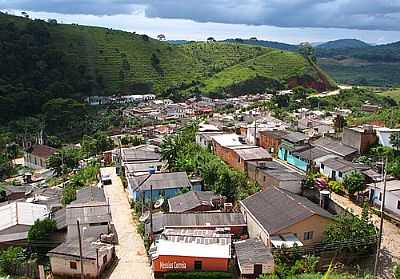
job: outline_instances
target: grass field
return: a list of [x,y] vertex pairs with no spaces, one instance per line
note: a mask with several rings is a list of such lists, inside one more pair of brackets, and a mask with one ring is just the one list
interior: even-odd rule
[[378,92],[379,95],[391,97],[392,98],[400,105],[400,88],[394,88],[392,89],[380,92]]

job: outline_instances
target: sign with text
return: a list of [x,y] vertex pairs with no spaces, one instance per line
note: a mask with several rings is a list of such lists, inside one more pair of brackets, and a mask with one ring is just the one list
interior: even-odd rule
[[186,269],[187,267],[185,262],[162,262],[161,260],[160,265],[160,269],[166,269],[168,270],[173,269]]

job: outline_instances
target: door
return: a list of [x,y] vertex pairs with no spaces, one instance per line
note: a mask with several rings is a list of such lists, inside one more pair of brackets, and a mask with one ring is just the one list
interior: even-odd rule
[[255,264],[254,267],[254,274],[256,277],[257,279],[259,275],[262,274],[262,264]]
[[370,189],[370,193],[369,200],[371,202],[373,202],[375,193],[375,190],[374,189]]

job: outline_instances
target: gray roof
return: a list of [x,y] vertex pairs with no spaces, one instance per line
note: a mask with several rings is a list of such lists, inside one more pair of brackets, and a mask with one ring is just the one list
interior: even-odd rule
[[191,184],[187,175],[186,172],[174,172],[170,173],[159,173],[142,175],[128,178],[133,186],[134,191],[150,190],[150,184],[154,190],[163,189],[176,188],[191,187]]
[[275,161],[252,161],[247,163],[247,164],[260,169],[267,170],[287,170],[287,168],[283,165]]
[[277,139],[281,139],[286,135],[290,133],[290,132],[283,130],[275,130],[271,131],[260,131],[260,134],[264,135],[268,135],[269,136]]
[[91,201],[104,202],[106,201],[105,193],[103,188],[88,186],[77,191],[76,196],[76,200],[71,203],[77,204],[75,203],[86,203]]
[[211,201],[222,198],[222,196],[217,194],[211,191],[199,192],[189,191],[189,192],[173,197],[168,200],[169,208],[170,212],[181,213],[195,208],[202,205],[206,205],[212,207],[215,205]]
[[365,170],[370,169],[366,166],[362,165],[353,163],[349,161],[345,160],[341,158],[330,158],[322,162],[324,165],[334,170],[335,170],[345,173],[343,172],[347,172],[355,170]]
[[292,143],[298,143],[303,141],[307,139],[307,137],[304,133],[296,132],[290,132],[286,134],[282,136],[282,138]]
[[315,204],[306,198],[274,187],[268,187],[268,188],[249,197],[240,202],[242,206],[254,216],[262,226],[269,234],[273,234],[277,233],[283,229],[302,221],[314,215],[319,215],[326,218],[332,218],[333,216],[327,211],[321,208],[319,205]]
[[234,245],[238,263],[240,265],[251,264],[255,265],[256,264],[261,264],[270,263],[274,261],[271,251],[271,249],[267,248],[261,240],[257,239],[247,239],[247,240],[235,242]]
[[58,230],[63,229],[67,227],[66,220],[66,207],[62,208],[53,213],[52,212],[51,219],[54,220],[55,220],[57,228]]
[[293,171],[287,170],[272,170],[268,171],[268,170],[263,169],[259,171],[279,181],[301,181],[305,179],[305,176]]
[[[153,232],[158,232],[162,231],[166,227],[183,227],[187,228],[210,227],[219,227],[242,226],[246,226],[246,223],[241,213],[212,212],[203,212],[199,213],[162,213],[153,215]],[[146,225],[146,232],[150,231],[150,225],[148,222]]]
[[161,160],[161,154],[145,147],[133,147],[135,148],[123,149],[122,150],[122,160],[125,162],[143,161],[154,160]]
[[[48,252],[48,256],[66,256],[79,257],[80,255],[79,247],[79,243],[78,239],[71,239],[61,244]],[[101,248],[106,247],[111,249],[112,245],[104,243],[98,242],[96,238],[87,238],[82,240],[82,254],[83,258],[87,259],[96,260],[96,248]]]
[[334,140],[327,137],[323,137],[311,143],[313,146],[317,146],[322,148],[332,153],[337,154],[343,157],[359,152],[354,148],[350,146],[344,144],[339,141]]
[[251,147],[253,148],[234,149],[235,153],[244,160],[256,160],[267,159],[271,159],[272,157],[264,148],[260,147]]
[[330,154],[332,154],[327,151],[321,148],[317,147],[314,147],[303,150],[299,152],[293,152],[293,154],[298,156],[306,160],[311,160],[311,161],[325,156]]
[[5,191],[7,196],[13,193],[23,193],[27,194],[31,192],[35,189],[35,187],[30,185],[19,186],[9,185],[1,185],[0,188],[3,188]]

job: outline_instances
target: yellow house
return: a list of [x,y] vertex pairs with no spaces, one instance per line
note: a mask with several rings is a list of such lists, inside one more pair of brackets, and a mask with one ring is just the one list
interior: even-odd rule
[[319,206],[310,201],[306,198],[284,190],[274,187],[268,187],[265,191],[259,192],[247,198],[240,202],[241,207],[241,211],[247,223],[248,229],[249,237],[261,239],[267,247],[272,247],[271,239],[285,241],[285,236],[289,235],[299,241],[304,245],[311,245],[320,243],[323,238],[323,234],[328,224],[333,222],[333,215]]

